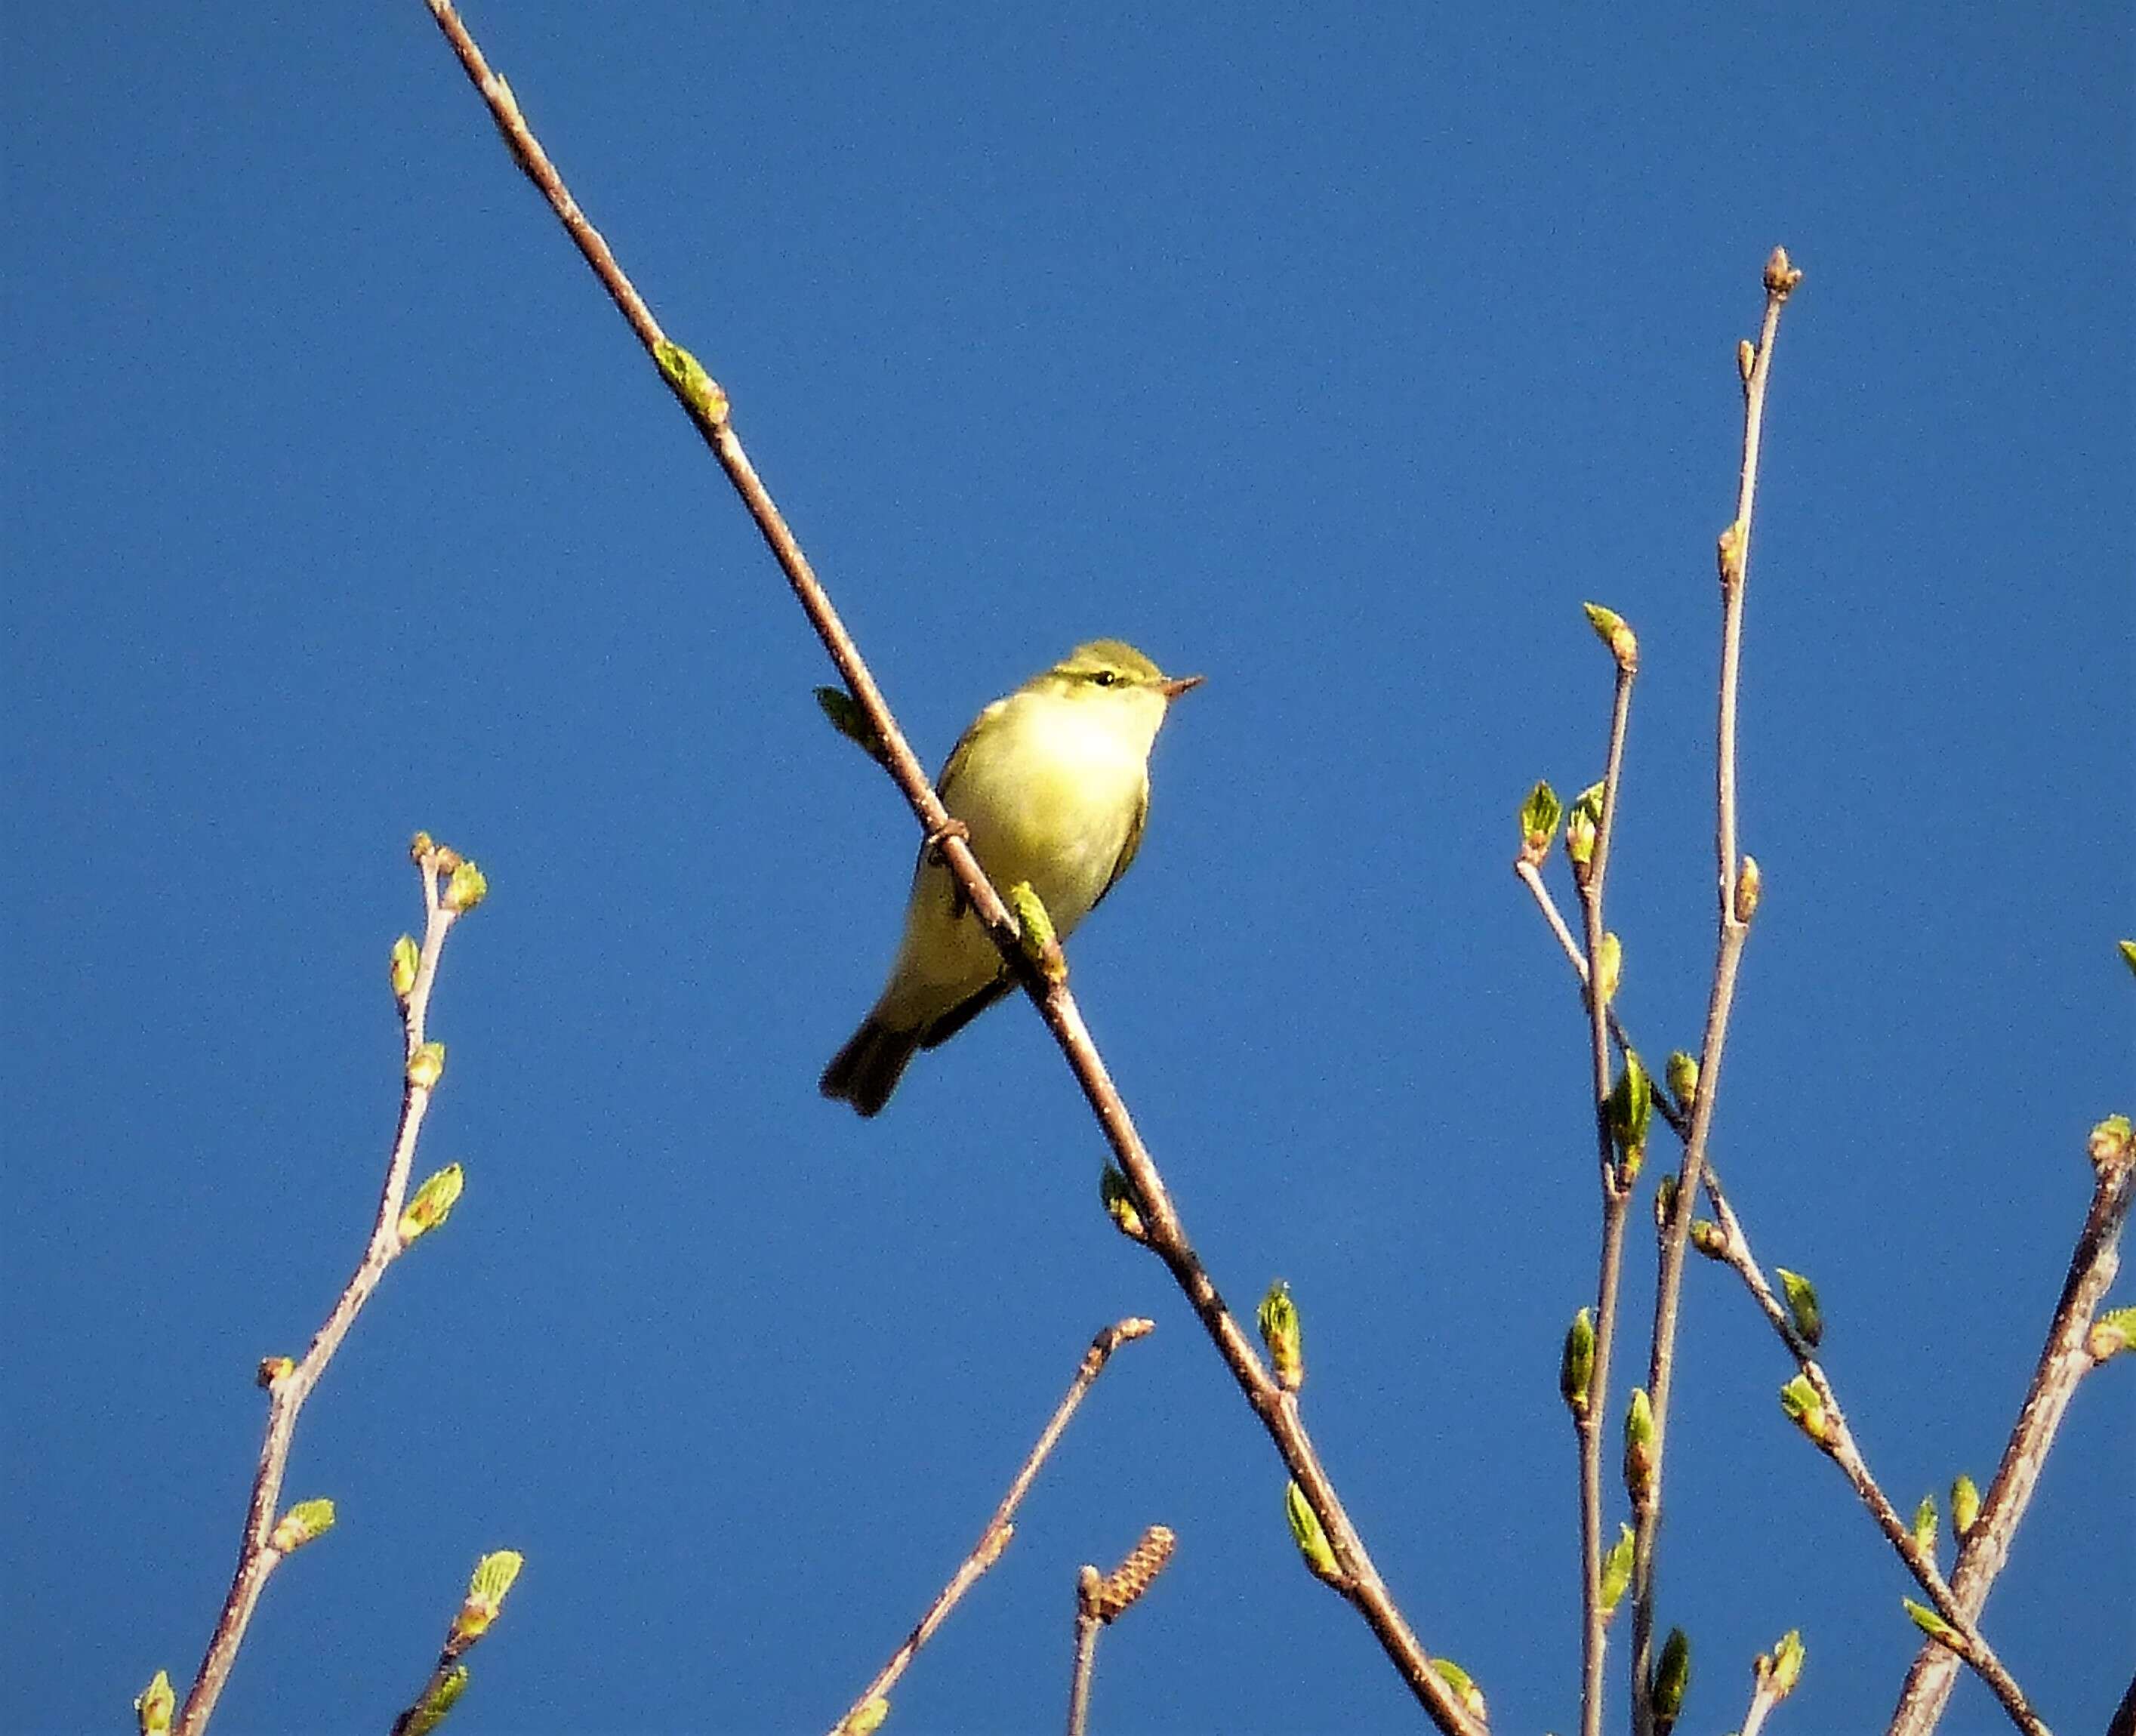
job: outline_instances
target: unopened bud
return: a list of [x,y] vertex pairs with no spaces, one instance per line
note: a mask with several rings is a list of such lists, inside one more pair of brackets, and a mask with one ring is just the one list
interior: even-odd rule
[[471,861],[461,860],[452,867],[441,901],[445,909],[463,914],[471,910],[481,902],[487,894],[486,878],[478,866]]
[[1601,605],[1589,602],[1582,605],[1590,625],[1611,653],[1620,670],[1626,674],[1635,673],[1638,665],[1638,643],[1635,635],[1621,615]]
[[1757,353],[1755,347],[1749,339],[1739,341],[1737,360],[1740,377],[1746,387],[1750,381],[1755,363]]
[[1449,1659],[1437,1656],[1430,1661],[1430,1666],[1451,1690],[1465,1711],[1473,1718],[1480,1721],[1487,1718],[1488,1711],[1486,1700],[1479,1686],[1466,1670]]
[[1294,1480],[1286,1487],[1286,1513],[1294,1539],[1308,1568],[1324,1583],[1342,1590],[1347,1583],[1319,1518],[1313,1510],[1302,1488]]
[[1669,1092],[1682,1111],[1688,1114],[1695,1106],[1699,1075],[1698,1060],[1684,1051],[1678,1050],[1672,1053],[1667,1064],[1665,1077]]
[[2095,1168],[2103,1172],[2129,1161],[2133,1145],[2136,1146],[2136,1132],[2129,1116],[2117,1114],[2100,1121],[2091,1131],[2088,1143],[2089,1155]]
[[1909,1599],[1902,1599],[1902,1603],[1910,1617],[1923,1632],[1949,1650],[1963,1657],[1967,1649],[1965,1640],[1961,1633],[1935,1610]]
[[1691,1671],[1690,1643],[1681,1628],[1672,1628],[1654,1665],[1649,1687],[1648,1702],[1657,1736],[1669,1736],[1679,1715],[1687,1691]]
[[256,1384],[262,1389],[269,1389],[276,1381],[287,1378],[294,1370],[296,1364],[294,1359],[285,1355],[265,1357],[259,1364],[256,1374]]
[[1794,268],[1784,248],[1777,246],[1767,261],[1763,275],[1763,284],[1769,295],[1777,300],[1784,300],[1799,285],[1803,275],[1801,270]]
[[888,1699],[876,1695],[863,1703],[852,1712],[840,1726],[837,1736],[874,1736],[887,1719],[891,1709]]
[[167,1736],[176,1707],[176,1697],[166,1671],[159,1670],[134,1703],[140,1736]]
[[2136,1307],[2128,1307],[2104,1312],[2095,1318],[2086,1335],[2086,1349],[2095,1363],[2104,1363],[2126,1349],[2132,1341],[2136,1341]]
[[1833,1421],[1812,1383],[1799,1373],[1780,1390],[1780,1403],[1784,1413],[1811,1441],[1828,1452],[1837,1436]]
[[395,1727],[396,1736],[429,1736],[440,1726],[468,1685],[469,1674],[465,1666],[455,1665],[436,1680],[406,1716],[405,1723]]
[[426,1178],[410,1199],[399,1218],[397,1228],[403,1247],[444,1223],[464,1191],[464,1178],[463,1166],[456,1162]]
[[1619,936],[1613,932],[1604,932],[1597,943],[1594,969],[1594,976],[1602,1003],[1605,1007],[1614,1000],[1621,985],[1623,965],[1623,946]]
[[1760,1654],[1753,1669],[1757,1686],[1774,1704],[1787,1698],[1799,1683],[1807,1654],[1798,1630],[1791,1630],[1777,1643],[1771,1654]]
[[1962,1544],[1970,1534],[1978,1517],[1982,1500],[1978,1487],[1969,1475],[1962,1474],[1954,1480],[1950,1490],[1950,1516],[1954,1538]]
[[1823,1325],[1821,1309],[1814,1286],[1808,1278],[1784,1268],[1775,1268],[1782,1284],[1787,1305],[1798,1335],[1808,1346],[1815,1349],[1821,1341]]
[[334,1504],[330,1499],[318,1498],[299,1502],[285,1512],[274,1525],[269,1538],[270,1546],[284,1555],[313,1541],[332,1529],[336,1521]]
[[1644,1388],[1634,1388],[1628,1408],[1624,1431],[1624,1475],[1626,1487],[1635,1505],[1643,1505],[1652,1492],[1656,1465],[1655,1441],[1656,1429],[1650,1399]]
[[1596,1341],[1591,1310],[1583,1306],[1575,1315],[1566,1336],[1561,1364],[1561,1393],[1575,1418],[1584,1418],[1588,1412],[1595,1353]]
[[404,933],[393,945],[390,960],[390,979],[393,992],[397,1000],[405,1002],[414,990],[420,962],[420,949],[412,936]]
[[1734,916],[1738,923],[1748,923],[1755,914],[1762,897],[1762,873],[1754,856],[1745,853],[1741,857],[1734,894]]
[[1910,1527],[1912,1539],[1917,1549],[1933,1561],[1937,1540],[1939,1514],[1936,1500],[1932,1493],[1924,1496],[1915,1510]]
[[818,706],[836,730],[880,763],[887,763],[886,749],[867,712],[844,688],[819,685],[813,691]]
[[445,1060],[445,1047],[442,1043],[433,1041],[422,1043],[410,1058],[406,1064],[405,1075],[408,1084],[413,1088],[433,1091],[441,1078]]
[[1041,897],[1027,881],[1018,881],[1009,887],[1003,899],[1019,924],[1019,947],[1024,956],[1046,983],[1056,985],[1067,980],[1067,965],[1050,915]]
[[1304,1374],[1300,1320],[1286,1283],[1279,1279],[1273,1282],[1257,1310],[1257,1322],[1261,1337],[1269,1351],[1275,1378],[1284,1392],[1295,1393],[1302,1387]]
[[1147,1230],[1136,1203],[1132,1188],[1123,1171],[1109,1164],[1101,1173],[1100,1194],[1104,1209],[1123,1234],[1138,1242],[1148,1242]]
[[1606,1617],[1615,1610],[1629,1583],[1634,1560],[1636,1539],[1631,1526],[1621,1524],[1619,1539],[1602,1560],[1598,1589],[1598,1605]]

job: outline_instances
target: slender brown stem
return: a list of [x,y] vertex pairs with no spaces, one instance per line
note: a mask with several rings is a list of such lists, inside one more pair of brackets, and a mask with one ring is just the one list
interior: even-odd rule
[[1098,1634],[1104,1623],[1097,1607],[1100,1578],[1095,1567],[1085,1566],[1079,1578],[1070,1691],[1067,1718],[1067,1736],[1086,1736],[1090,1700]]
[[[882,745],[882,761],[959,884],[971,908],[1053,1032],[1143,1209],[1148,1244],[1172,1272],[1323,1526],[1350,1580],[1346,1593],[1414,1694],[1443,1732],[1476,1736],[1483,1726],[1458,1703],[1396,1606],[1336,1494],[1308,1434],[1225,1306],[1187,1239],[1161,1178],[1091,1040],[1065,983],[1050,983],[1021,953],[1017,925],[963,839],[943,834],[949,817],[815,574],[733,431],[723,394],[692,392],[664,367],[663,377],[726,472],[850,692]],[[658,366],[668,340],[597,231],[589,223],[528,126],[508,85],[493,71],[449,0],[426,2],[518,163],[539,188]]]
[[200,1667],[174,1726],[177,1736],[198,1736],[209,1722],[268,1579],[284,1556],[271,1542],[298,1417],[349,1330],[404,1245],[399,1226],[417,1139],[435,1086],[420,1083],[405,1067],[425,1044],[427,1011],[445,937],[460,912],[440,900],[440,851],[420,839],[417,857],[427,920],[415,977],[401,1008],[404,1027],[404,1074],[401,1107],[376,1214],[363,1255],[302,1359],[269,1381],[267,1426],[250,1491],[236,1568]]
[[974,1545],[910,1634],[833,1729],[832,1736],[854,1726],[871,1702],[884,1698],[966,1593],[998,1560],[1013,1535],[1012,1517],[1094,1382],[1119,1346],[1153,1331],[1153,1321],[1129,1317],[1100,1332],[1089,1347],[1070,1386]]
[[1604,933],[1604,896],[1619,792],[1631,692],[1637,669],[1636,650],[1627,628],[1617,665],[1600,820],[1592,857],[1578,876],[1585,943],[1580,972],[1590,1019],[1591,1084],[1595,1101],[1602,1223],[1595,1302],[1594,1363],[1586,1403],[1574,1413],[1579,1465],[1582,1636],[1581,1705],[1583,1736],[1600,1736],[1603,1711],[1603,1670],[1609,1612],[1601,1604],[1603,1436],[1609,1413],[1609,1378],[1618,1311],[1624,1223],[1633,1186],[1618,1163],[1608,1106],[1611,1091],[1610,1009],[1598,979]]
[[1653,1721],[1644,1686],[1650,1670],[1656,1597],[1656,1551],[1663,1510],[1663,1477],[1682,1269],[1692,1215],[1698,1195],[1741,956],[1749,931],[1750,912],[1740,897],[1737,840],[1737,710],[1745,592],[1769,365],[1781,309],[1800,280],[1783,249],[1775,249],[1765,269],[1765,305],[1760,335],[1743,377],[1745,411],[1736,517],[1721,538],[1722,651],[1716,727],[1716,839],[1719,937],[1699,1062],[1699,1082],[1679,1172],[1676,1199],[1663,1237],[1647,1391],[1653,1413],[1653,1474],[1648,1495],[1636,1515],[1633,1581],[1633,1702],[1636,1736],[1652,1736]]
[[[2136,1192],[2136,1165],[2126,1150],[2101,1163],[2095,1191],[2041,1352],[1997,1474],[1959,1553],[1950,1585],[1955,1606],[1967,1619],[1978,1616],[2001,1568],[2076,1387],[2094,1364],[2085,1341],[2093,1315],[2119,1271],[2119,1242]],[[1890,1736],[1926,1736],[1940,1716],[1954,1680],[1957,1659],[1934,1644],[1923,1647],[1910,1670],[1888,1729]]]

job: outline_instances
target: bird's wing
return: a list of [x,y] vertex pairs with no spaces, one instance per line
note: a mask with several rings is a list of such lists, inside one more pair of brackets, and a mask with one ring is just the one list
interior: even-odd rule
[[1119,853],[1104,887],[1093,902],[1094,910],[1126,873],[1138,853],[1144,832],[1148,809],[1149,793],[1146,780],[1131,817]]

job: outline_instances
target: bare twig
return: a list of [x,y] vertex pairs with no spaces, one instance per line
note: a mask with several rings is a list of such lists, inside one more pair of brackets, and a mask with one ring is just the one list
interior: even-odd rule
[[1604,895],[1619,792],[1631,693],[1638,667],[1637,645],[1629,628],[1611,615],[1606,637],[1616,661],[1616,675],[1599,822],[1590,859],[1574,865],[1582,907],[1585,946],[1580,973],[1590,1020],[1590,1053],[1601,1196],[1601,1233],[1594,1321],[1594,1360],[1587,1402],[1573,1412],[1578,1445],[1582,1626],[1582,1736],[1600,1736],[1603,1711],[1603,1665],[1609,1611],[1602,1605],[1602,1437],[1609,1412],[1609,1376],[1617,1317],[1624,1223],[1635,1175],[1619,1163],[1611,1124],[1610,984],[1600,964],[1604,941]]
[[1745,410],[1736,518],[1721,538],[1719,561],[1722,599],[1722,652],[1716,732],[1716,837],[1719,940],[1699,1062],[1699,1083],[1679,1173],[1677,1196],[1663,1242],[1647,1390],[1653,1413],[1652,1490],[1637,1515],[1632,1593],[1634,1602],[1633,1669],[1634,1725],[1638,1736],[1652,1736],[1653,1716],[1643,1688],[1649,1672],[1655,1612],[1655,1552],[1663,1509],[1662,1482],[1682,1274],[1692,1209],[1698,1194],[1741,955],[1748,935],[1751,899],[1743,895],[1755,882],[1744,873],[1737,848],[1737,711],[1744,598],[1769,364],[1781,309],[1800,280],[1783,249],[1776,248],[1765,267],[1765,305],[1760,335],[1742,371]]
[[[1977,1617],[2001,1568],[2075,1388],[2094,1362],[2085,1342],[2090,1320],[2119,1270],[2119,1243],[2136,1190],[2136,1158],[2124,1140],[2100,1160],[2095,1133],[2097,1182],[2040,1358],[1994,1480],[1959,1551],[1950,1583],[1955,1606],[1965,1618]],[[1889,1736],[1924,1736],[1935,1727],[1951,1691],[1957,1660],[1933,1642],[1922,1649],[1909,1671],[1889,1728]]]
[[998,1560],[1013,1535],[1012,1517],[1083,1399],[1117,1348],[1154,1330],[1151,1320],[1129,1317],[1098,1333],[1085,1353],[1074,1379],[974,1546],[907,1638],[862,1691],[833,1731],[832,1736],[857,1728],[873,1703],[883,1699],[965,1593]]
[[269,1358],[260,1370],[269,1398],[267,1425],[249,1501],[236,1569],[202,1661],[175,1726],[177,1736],[199,1736],[212,1714],[266,1583],[289,1550],[275,1541],[280,1493],[299,1415],[350,1329],[390,1266],[414,1238],[402,1224],[403,1207],[417,1139],[442,1067],[442,1050],[426,1043],[426,1015],[444,940],[454,921],[479,899],[479,874],[455,854],[419,833],[413,850],[422,886],[427,923],[415,969],[400,997],[404,1028],[404,1079],[400,1113],[373,1227],[362,1259],[300,1361]]
[[1308,1432],[1226,1306],[1187,1238],[1161,1177],[1063,982],[1051,981],[1020,952],[1017,925],[964,840],[947,831],[949,817],[902,734],[852,640],[732,429],[726,396],[689,356],[669,342],[530,130],[508,85],[492,71],[449,0],[426,2],[518,163],[541,190],[726,473],[882,749],[881,761],[959,884],[970,907],[1051,1028],[1137,1199],[1149,1246],[1170,1270],[1327,1532],[1349,1581],[1345,1592],[1406,1683],[1442,1731],[1477,1736],[1482,1727],[1456,1700],[1392,1597],[1335,1491]]
[[1100,1627],[1113,1623],[1138,1601],[1168,1562],[1175,1545],[1175,1535],[1167,1526],[1153,1525],[1147,1529],[1134,1548],[1110,1575],[1101,1575],[1094,1565],[1083,1566],[1078,1578],[1074,1654],[1067,1728],[1069,1736],[1085,1736],[1097,1636]]
[[[1940,1575],[1932,1555],[1920,1549],[1876,1481],[1853,1438],[1832,1384],[1756,1258],[1710,1157],[1702,1167],[1702,1186],[1715,1212],[1721,1238],[1715,1256],[1736,1272],[1813,1389],[1832,1424],[1832,1438],[1822,1443],[1919,1584],[1963,1641],[1963,1656],[1975,1665],[2015,1719],[2032,1715],[2022,1695]],[[1587,980],[1587,962],[1574,946],[1547,889],[1531,866],[1523,865],[1522,873],[1583,984]],[[1687,1135],[1691,1117],[1658,1089],[1652,1101],[1681,1139]],[[1612,1014],[1611,1033],[1620,1051],[1635,1052],[1635,1046]]]

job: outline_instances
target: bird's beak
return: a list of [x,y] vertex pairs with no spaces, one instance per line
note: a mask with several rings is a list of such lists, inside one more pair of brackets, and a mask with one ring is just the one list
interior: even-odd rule
[[1176,699],[1187,692],[1202,684],[1206,678],[1199,674],[1168,678],[1158,683],[1158,689],[1168,702]]

